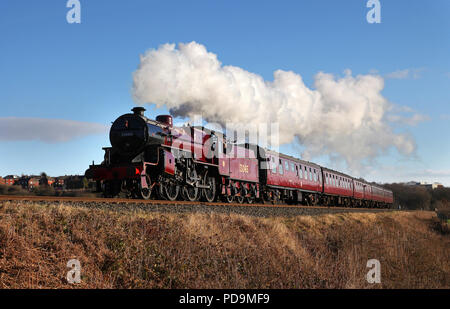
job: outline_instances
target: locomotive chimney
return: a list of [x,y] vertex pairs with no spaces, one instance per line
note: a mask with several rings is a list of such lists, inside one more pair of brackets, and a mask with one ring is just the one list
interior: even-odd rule
[[146,109],[142,107],[134,107],[132,110],[132,111],[135,115],[144,116],[144,112]]

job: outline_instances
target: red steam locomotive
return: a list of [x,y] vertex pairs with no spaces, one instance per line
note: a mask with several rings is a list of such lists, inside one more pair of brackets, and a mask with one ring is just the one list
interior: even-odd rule
[[389,207],[393,202],[393,193],[382,187],[318,165],[266,149],[253,144],[238,144],[231,142],[221,133],[199,126],[190,126],[174,127],[172,117],[168,115],[161,115],[152,120],[144,116],[145,108],[135,106],[133,113],[125,114],[116,119],[112,125],[110,132],[111,147],[105,148],[104,161],[99,165],[91,165],[85,174],[87,178],[97,181],[98,189],[102,191],[105,197],[114,197],[124,193],[127,197],[150,199],[154,193],[158,199],[175,200],[179,199],[193,201],[201,200],[212,202],[218,199],[229,202],[248,203],[263,202],[316,205],[337,205],[351,207]]

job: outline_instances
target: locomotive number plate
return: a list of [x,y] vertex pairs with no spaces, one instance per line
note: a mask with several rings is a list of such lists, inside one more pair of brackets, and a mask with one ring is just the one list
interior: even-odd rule
[[239,169],[241,173],[249,173],[249,166],[244,164],[239,164]]
[[127,136],[133,136],[133,133],[131,132],[125,132],[121,133],[121,135],[122,137]]

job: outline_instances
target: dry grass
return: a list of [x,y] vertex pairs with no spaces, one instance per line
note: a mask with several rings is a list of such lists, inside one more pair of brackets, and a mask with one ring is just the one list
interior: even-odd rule
[[[102,210],[91,210],[59,206],[26,205],[7,202],[0,205],[0,288],[267,288],[450,288],[450,237],[436,228],[436,218],[433,212],[360,214],[355,213],[287,218],[257,218],[238,215],[212,214],[184,214],[134,213],[126,214]],[[66,283],[66,262],[73,258],[79,259],[82,269],[82,283],[74,286]],[[367,260],[377,258],[381,263],[381,284],[370,284],[365,281]]]

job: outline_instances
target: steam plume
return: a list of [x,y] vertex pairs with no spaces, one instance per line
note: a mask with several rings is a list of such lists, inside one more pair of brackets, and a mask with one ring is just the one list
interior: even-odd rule
[[413,138],[407,135],[394,133],[389,121],[399,118],[389,116],[394,107],[380,93],[384,87],[384,79],[376,74],[352,76],[351,71],[347,70],[342,78],[321,72],[315,75],[314,89],[308,88],[304,83],[301,76],[291,71],[275,70],[273,81],[266,81],[261,76],[234,66],[223,66],[215,54],[207,51],[205,46],[194,42],[185,44],[165,44],[156,49],[151,49],[141,56],[139,68],[134,74],[133,95],[138,104],[153,103],[158,107],[166,106],[174,116],[192,117],[199,114],[207,121],[219,123],[223,125],[227,122],[253,124],[279,122],[279,130],[280,144],[296,142],[304,146],[303,158],[309,159],[314,156],[325,155],[345,161],[351,170],[359,169],[364,161],[373,159],[394,146],[402,154],[408,155],[414,153],[416,146]]

